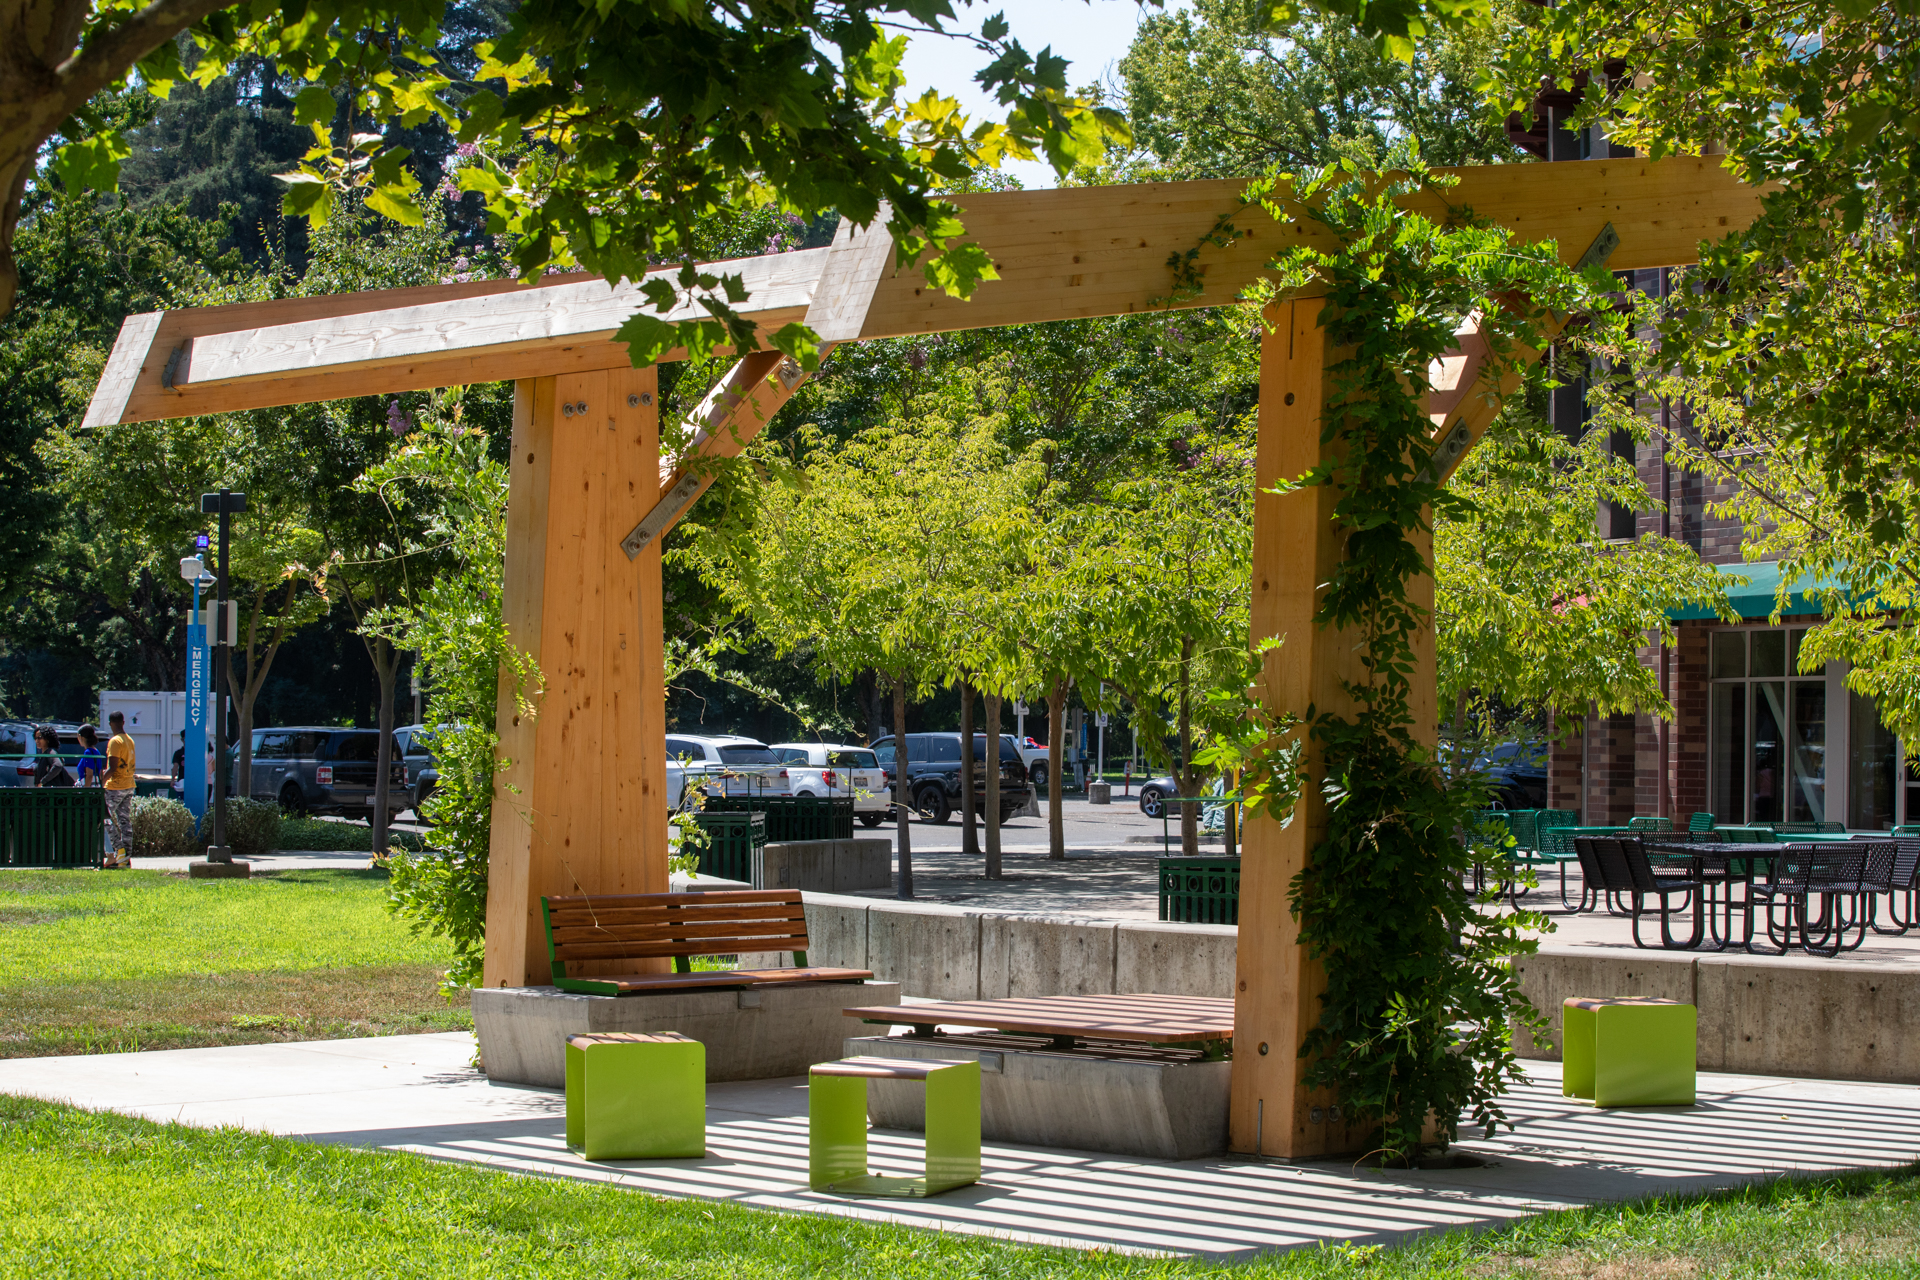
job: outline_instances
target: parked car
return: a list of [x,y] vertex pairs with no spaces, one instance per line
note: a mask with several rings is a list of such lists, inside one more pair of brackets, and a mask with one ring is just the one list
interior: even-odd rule
[[698,787],[709,795],[721,796],[787,796],[793,794],[791,777],[780,757],[764,743],[750,737],[671,735],[666,738],[667,762],[667,793],[672,810],[682,808],[688,787]]
[[[0,786],[31,788],[38,759],[37,745],[33,736],[36,725],[30,722],[0,721]],[[59,753],[77,782],[78,776],[77,764],[82,749],[77,738],[78,724],[59,723],[54,725],[58,735]]]
[[[253,731],[250,798],[267,802],[277,801],[286,812],[366,817],[375,797],[379,735],[378,730],[331,727],[294,726]],[[396,736],[391,755],[388,798],[389,818],[413,804],[406,785],[404,756]],[[238,794],[237,758],[231,763],[228,783],[231,794]]]
[[[1487,798],[1491,807],[1503,809],[1534,809],[1546,807],[1548,773],[1545,749],[1539,744],[1511,740],[1486,748],[1474,756],[1471,769],[1484,775],[1488,786]],[[1444,740],[1440,745],[1442,764],[1450,768],[1454,744]]]
[[1170,774],[1151,778],[1141,783],[1138,802],[1141,813],[1152,818],[1161,818],[1166,808],[1166,797],[1180,795],[1176,780]]
[[434,732],[451,727],[443,725],[430,729],[420,723],[395,729],[395,736],[404,765],[404,781],[415,818],[421,818],[421,806],[432,794],[438,783],[437,761],[431,748]]
[[1545,751],[1537,744],[1509,741],[1490,748],[1475,762],[1488,775],[1494,807],[1510,809],[1534,809],[1546,807],[1548,772]]
[[[961,801],[961,735],[957,733],[906,734],[909,790],[914,808],[932,822],[945,823]],[[1024,764],[1009,735],[1000,735],[999,756],[1001,775],[999,820],[1003,823],[1029,803],[1033,790]],[[975,734],[974,745],[976,808],[985,816],[984,764],[986,757],[986,734]],[[881,764],[891,773],[898,765],[892,734],[876,740],[873,749]]]
[[844,744],[788,743],[774,745],[769,749],[786,764],[793,794],[800,796],[852,796],[856,815],[868,827],[877,826],[891,811],[889,779],[872,749]]
[[1013,745],[1028,773],[1029,781],[1036,791],[1046,787],[1050,767],[1048,747],[1036,742],[1032,737],[1016,738],[1012,735],[1002,735],[1004,741]]

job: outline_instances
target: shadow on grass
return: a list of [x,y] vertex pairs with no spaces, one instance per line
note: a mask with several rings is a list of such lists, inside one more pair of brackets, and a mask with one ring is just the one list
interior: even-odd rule
[[439,965],[405,964],[142,978],[46,982],[0,987],[0,1058],[133,1051],[469,1030],[473,1022],[464,1002],[450,1006],[438,993]]

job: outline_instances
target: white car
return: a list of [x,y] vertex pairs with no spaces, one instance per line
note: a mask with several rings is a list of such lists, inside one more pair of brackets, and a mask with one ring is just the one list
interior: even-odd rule
[[688,787],[699,787],[709,795],[735,797],[792,796],[792,781],[778,754],[756,739],[737,736],[670,735],[666,738],[667,762],[667,792],[672,810],[681,809]]
[[787,767],[795,795],[853,796],[855,812],[866,827],[877,826],[891,811],[885,771],[871,748],[841,744],[809,743],[774,744],[770,749]]

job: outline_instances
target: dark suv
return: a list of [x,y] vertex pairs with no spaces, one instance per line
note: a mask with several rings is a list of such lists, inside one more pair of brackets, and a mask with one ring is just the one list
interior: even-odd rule
[[[379,734],[377,730],[318,727],[290,727],[254,730],[252,744],[251,799],[278,803],[287,811],[366,817],[374,800]],[[388,800],[389,817],[411,806],[412,800],[406,787],[402,749],[397,740],[392,748]],[[229,780],[237,783],[237,765]]]
[[[944,823],[959,806],[961,797],[961,734],[957,733],[907,734],[909,792],[914,808],[934,823]],[[1032,793],[1027,770],[1010,738],[1000,736],[1000,819],[1002,823],[1028,804]],[[975,734],[973,747],[976,809],[985,817],[985,786],[986,734]],[[892,785],[897,767],[893,736],[878,738],[872,746]]]

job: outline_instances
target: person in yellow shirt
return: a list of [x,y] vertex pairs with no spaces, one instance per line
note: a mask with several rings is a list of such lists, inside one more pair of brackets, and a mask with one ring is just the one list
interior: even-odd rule
[[136,751],[134,740],[124,732],[124,715],[113,711],[108,719],[112,734],[107,746],[104,786],[112,850],[106,865],[111,868],[127,868],[131,866],[130,849],[132,838],[131,812],[136,783],[135,773]]

